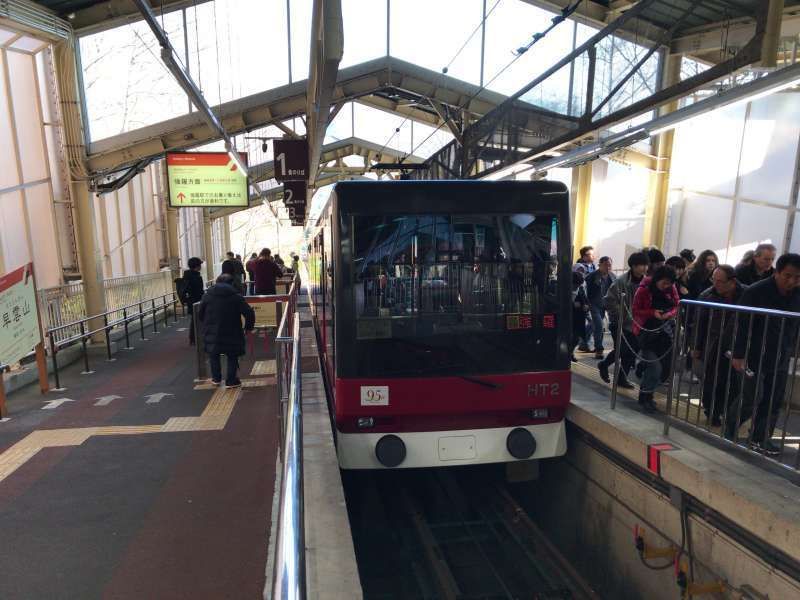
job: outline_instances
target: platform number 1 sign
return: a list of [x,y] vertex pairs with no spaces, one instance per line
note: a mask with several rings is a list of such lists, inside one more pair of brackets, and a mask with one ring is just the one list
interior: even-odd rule
[[287,181],[307,180],[309,176],[309,149],[307,140],[301,139],[285,139],[274,141],[274,155],[275,179],[282,182]]

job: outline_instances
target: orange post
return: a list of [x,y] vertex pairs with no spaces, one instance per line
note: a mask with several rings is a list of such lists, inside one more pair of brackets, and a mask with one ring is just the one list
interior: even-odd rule
[[41,342],[35,346],[36,360],[39,378],[40,391],[43,395],[49,392],[49,380],[46,359],[46,353],[44,348],[44,344]]
[[5,391],[4,386],[4,380],[2,372],[0,372],[0,418],[4,418],[7,416],[6,399]]
[[[49,379],[46,360],[46,353],[44,347],[44,341],[40,307],[38,301],[38,296],[37,294],[36,310],[39,334],[40,339],[35,348],[36,359],[39,379],[40,390],[43,395],[49,393]],[[38,292],[35,272],[32,261],[29,265],[30,272],[33,279],[34,290]]]

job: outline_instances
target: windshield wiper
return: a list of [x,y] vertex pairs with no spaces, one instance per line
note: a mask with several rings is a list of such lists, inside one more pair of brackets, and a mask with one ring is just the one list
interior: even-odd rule
[[503,389],[504,385],[485,380],[462,375],[457,376],[464,380],[481,386],[490,388],[496,390]]

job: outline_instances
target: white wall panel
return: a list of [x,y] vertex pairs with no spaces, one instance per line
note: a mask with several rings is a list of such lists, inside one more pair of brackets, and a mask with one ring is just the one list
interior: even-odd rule
[[787,211],[777,208],[762,206],[740,202],[737,206],[737,210],[731,243],[731,248],[727,260],[731,264],[738,262],[746,251],[754,248],[758,243],[767,242],[775,244],[779,248],[783,247],[787,216]]
[[5,78],[3,75],[4,69],[4,58],[6,53],[0,51],[0,146],[3,150],[3,158],[0,162],[0,189],[16,186],[20,183],[17,168],[18,167],[16,157],[13,151],[14,145],[14,140],[10,118],[10,100],[7,94]]
[[671,186],[724,196],[732,196],[735,191],[735,181],[741,146],[746,106],[740,105],[710,113],[700,118],[694,119],[678,129],[673,155],[671,179]]
[[137,270],[135,258],[136,246],[136,240],[132,238],[123,245],[124,273],[120,275],[128,276],[137,274]]
[[[105,224],[107,233],[108,243],[107,252],[111,253],[120,246],[121,242],[120,235],[117,223],[118,203],[116,200],[116,193],[102,195],[99,201],[102,202],[105,208],[106,220]],[[101,213],[98,212],[96,215],[99,223]]]
[[692,248],[698,255],[702,250],[711,249],[717,253],[721,261],[727,261],[727,253],[728,235],[733,204],[732,200],[720,197],[687,193],[685,197],[681,218],[680,231],[677,244],[679,248]]
[[144,215],[144,210],[145,196],[143,188],[143,180],[147,179],[146,174],[141,174],[134,179],[128,187],[129,189],[129,196],[133,204],[134,214],[136,221],[134,228],[133,227],[134,232],[140,231],[146,223]]
[[21,192],[17,191],[0,195],[0,241],[2,247],[4,262],[6,270],[10,271],[27,263],[30,259],[26,234],[27,229],[24,218]]
[[23,176],[26,183],[47,178],[46,155],[43,143],[42,128],[42,120],[38,109],[35,67],[34,56],[8,51],[7,56],[9,72],[12,83],[12,96]]
[[45,183],[25,190],[25,195],[30,222],[31,243],[34,249],[34,261],[38,287],[53,287],[59,285],[61,281],[61,273],[55,228],[51,206],[49,185]]
[[632,249],[641,247],[642,242],[646,197],[648,186],[648,172],[643,169],[629,167],[613,161],[599,160],[593,162],[591,197],[587,227],[587,240],[594,246],[597,257],[607,255],[611,257],[617,268],[622,268],[626,257]]
[[111,278],[124,275],[124,266],[122,248],[118,248],[110,253],[110,259],[111,271],[105,275],[107,278]]
[[741,175],[739,197],[784,205],[789,205],[795,169],[798,141],[800,137],[800,95],[793,92],[785,92],[762,98],[752,104],[745,131],[740,171]]
[[125,243],[132,237],[135,231],[135,225],[132,221],[131,203],[133,199],[130,194],[131,190],[131,185],[123,187],[117,191],[116,195],[117,201],[117,210],[119,211],[121,234],[121,242]]

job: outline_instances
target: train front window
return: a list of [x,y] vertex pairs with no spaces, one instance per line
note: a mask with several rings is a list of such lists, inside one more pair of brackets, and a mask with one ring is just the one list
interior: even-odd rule
[[555,369],[558,362],[557,322],[558,304],[558,217],[546,214],[464,215],[353,216],[353,292],[355,308],[356,361],[358,376],[406,376],[508,373]]

